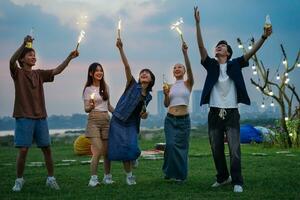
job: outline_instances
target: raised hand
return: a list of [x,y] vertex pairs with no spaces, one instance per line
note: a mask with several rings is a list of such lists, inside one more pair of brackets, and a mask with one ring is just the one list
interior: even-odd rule
[[186,43],[184,41],[182,44],[182,51],[185,53],[187,53],[188,47]]
[[200,21],[200,16],[198,8],[198,6],[195,6],[194,9],[194,17],[196,22],[199,23]]
[[71,52],[68,57],[71,59],[73,59],[79,56],[79,52],[76,50],[75,50]]
[[26,44],[28,42],[32,43],[34,39],[35,38],[33,38],[29,35],[27,35],[24,39],[24,44]]
[[264,31],[263,36],[265,37],[269,37],[272,33],[272,25],[271,27],[267,27],[269,28],[264,27]]
[[118,38],[116,44],[117,48],[122,49],[123,48],[123,44],[120,38]]

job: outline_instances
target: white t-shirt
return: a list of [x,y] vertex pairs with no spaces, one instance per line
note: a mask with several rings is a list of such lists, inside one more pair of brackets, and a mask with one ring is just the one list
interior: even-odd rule
[[230,79],[226,72],[227,70],[227,63],[223,64],[220,64],[220,72],[219,77],[217,82],[214,86],[212,90],[210,95],[210,99],[209,103],[210,107],[227,108],[238,108],[237,99],[237,95],[236,88],[232,79]]
[[[108,111],[108,100],[104,101],[103,102],[103,98],[100,95],[99,91],[99,87],[97,87],[92,85],[88,87],[86,87],[86,88],[83,95],[83,99],[88,101],[94,96],[95,103],[95,107],[94,110],[99,111]],[[107,91],[109,91],[108,89],[108,85],[107,87]]]

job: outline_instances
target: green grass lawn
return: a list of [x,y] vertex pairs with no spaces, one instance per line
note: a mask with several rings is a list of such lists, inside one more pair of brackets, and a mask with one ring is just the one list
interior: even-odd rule
[[[221,188],[214,189],[209,186],[214,182],[215,170],[207,137],[199,137],[195,138],[191,138],[189,162],[189,173],[187,182],[181,184],[165,181],[161,170],[162,160],[140,160],[138,168],[134,170],[137,180],[137,185],[128,187],[125,183],[125,177],[121,163],[113,162],[112,169],[113,178],[116,184],[111,185],[101,185],[95,188],[90,188],[87,186],[89,178],[89,165],[81,165],[79,161],[84,160],[89,160],[91,157],[78,157],[73,154],[73,149],[72,144],[54,143],[52,147],[55,164],[60,163],[64,159],[74,159],[78,161],[69,166],[59,166],[55,167],[55,175],[62,190],[56,191],[49,189],[45,186],[46,174],[46,169],[43,167],[26,167],[24,177],[26,181],[22,191],[18,193],[14,193],[11,189],[13,185],[15,177],[15,161],[17,153],[16,149],[12,147],[0,147],[0,199],[100,199],[201,199],[300,199],[300,149],[295,149],[289,150],[293,156],[287,156],[287,154],[277,154],[276,152],[283,150],[278,148],[266,148],[261,145],[254,144],[248,145],[242,145],[242,164],[244,180],[244,192],[240,194],[236,194],[232,192],[232,186],[228,185]],[[39,149],[33,147],[29,153],[27,162],[43,161],[42,155]],[[148,149],[153,149],[156,142],[163,142],[157,138],[150,141],[144,140],[140,141],[140,145],[143,150]],[[103,177],[102,163],[99,167],[99,177]],[[251,153],[266,153],[266,156],[255,156]]]

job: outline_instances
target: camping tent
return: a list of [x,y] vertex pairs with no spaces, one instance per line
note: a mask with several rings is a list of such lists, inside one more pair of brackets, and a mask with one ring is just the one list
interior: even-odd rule
[[263,142],[263,137],[261,133],[255,128],[251,125],[245,124],[247,125],[242,125],[240,128],[240,142],[243,143],[249,143],[254,142],[259,143]]

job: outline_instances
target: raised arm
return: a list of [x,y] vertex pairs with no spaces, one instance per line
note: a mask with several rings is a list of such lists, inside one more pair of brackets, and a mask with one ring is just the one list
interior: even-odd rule
[[194,84],[194,80],[192,71],[190,61],[188,55],[188,47],[184,41],[182,44],[182,49],[184,57],[186,67],[187,75],[187,80],[186,82],[189,89],[191,91]]
[[14,71],[14,70],[17,66],[17,62],[25,47],[27,41],[28,42],[32,42],[33,40],[33,38],[32,37],[28,35],[28,36],[25,37],[23,42],[22,44],[13,55],[10,60],[10,70],[13,71]]
[[270,28],[264,28],[264,32],[260,39],[256,42],[254,44],[251,50],[244,55],[244,59],[247,61],[258,51],[263,44],[266,39],[272,34],[272,27],[268,27]]
[[194,16],[196,24],[196,31],[198,46],[202,62],[203,61],[204,61],[208,55],[207,52],[207,51],[204,45],[201,32],[200,25],[200,16],[197,5],[195,8],[194,6]]
[[76,50],[74,51],[72,51],[69,55],[59,66],[52,70],[54,71],[52,73],[54,76],[61,73],[68,65],[71,60],[79,56],[79,52]]
[[124,64],[126,77],[127,81],[127,86],[131,81],[133,77],[132,76],[132,75],[129,63],[128,62],[127,58],[123,49],[123,44],[120,38],[118,38],[116,44],[116,45],[119,50],[123,64]]

